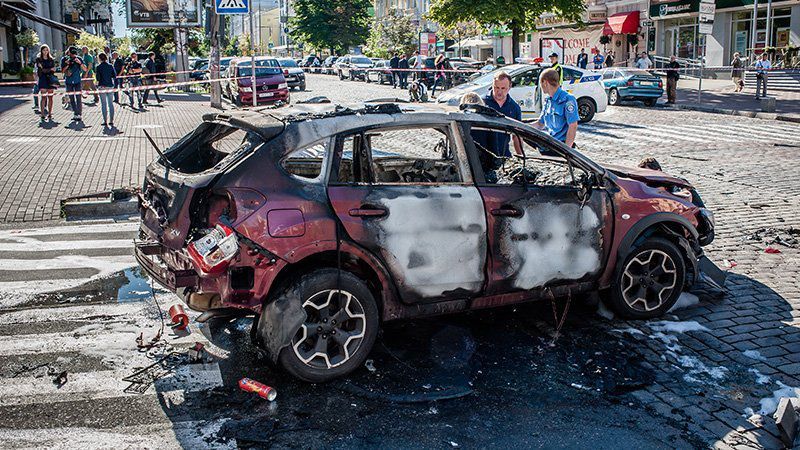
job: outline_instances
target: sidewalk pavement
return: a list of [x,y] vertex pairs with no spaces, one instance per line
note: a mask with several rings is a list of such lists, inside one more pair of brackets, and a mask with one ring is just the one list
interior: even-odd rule
[[761,111],[761,101],[755,99],[755,89],[748,87],[738,93],[734,91],[732,80],[714,80],[704,79],[702,83],[702,92],[698,103],[698,79],[681,79],[678,85],[678,101],[674,107],[682,109],[688,109],[716,113],[737,115],[757,118],[800,122],[800,92],[780,91],[774,90],[768,91],[768,95],[776,98],[776,111],[771,113]]

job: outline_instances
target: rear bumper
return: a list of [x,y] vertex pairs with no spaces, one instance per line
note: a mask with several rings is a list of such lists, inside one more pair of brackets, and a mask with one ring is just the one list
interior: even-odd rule
[[620,88],[619,91],[620,97],[625,98],[660,98],[663,94],[663,89],[649,88],[637,88]]
[[153,279],[164,287],[172,291],[185,287],[194,287],[198,285],[199,278],[196,272],[190,269],[172,269],[162,257],[163,253],[168,252],[176,253],[155,242],[137,241],[135,243],[135,258],[144,271]]
[[286,77],[286,81],[288,85],[290,88],[297,87],[305,83],[305,76],[302,74],[298,74],[296,75],[291,75]]

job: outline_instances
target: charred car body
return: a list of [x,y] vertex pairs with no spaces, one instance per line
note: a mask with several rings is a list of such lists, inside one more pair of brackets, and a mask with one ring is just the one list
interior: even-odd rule
[[[674,304],[683,289],[704,272],[721,284],[725,278],[700,249],[713,240],[714,220],[693,187],[684,180],[656,171],[602,166],[527,125],[482,109],[469,111],[379,103],[356,109],[329,104],[206,115],[202,124],[149,165],[140,198],[141,226],[135,253],[140,264],[155,280],[179,294],[192,309],[218,311],[226,307],[257,314],[252,337],[270,358],[304,381],[321,382],[349,372],[364,362],[382,321],[476,309],[601,290],[617,313],[634,319],[660,316]],[[481,133],[520,141],[526,156],[499,158],[492,170],[485,170],[480,153],[487,151]]]

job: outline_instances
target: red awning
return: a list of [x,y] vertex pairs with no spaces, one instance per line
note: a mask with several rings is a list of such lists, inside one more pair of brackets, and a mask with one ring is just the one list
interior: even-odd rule
[[618,13],[608,17],[603,30],[603,35],[626,34],[635,34],[638,32],[639,24],[639,10],[635,11]]

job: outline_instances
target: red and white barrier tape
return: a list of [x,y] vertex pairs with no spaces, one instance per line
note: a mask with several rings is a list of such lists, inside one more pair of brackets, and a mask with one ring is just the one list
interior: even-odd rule
[[[144,73],[138,74],[120,75],[116,78],[126,78],[141,77],[146,79],[148,77],[157,77],[165,75],[189,73],[197,72],[200,70],[189,70],[185,71],[175,71],[156,73]],[[17,81],[13,82],[0,82],[0,87],[4,86],[23,85],[33,85],[37,83],[36,81]],[[86,77],[81,79],[81,81],[96,81],[95,77]],[[63,78],[58,80],[63,83]],[[202,72],[209,72],[209,70],[206,70]]]
[[24,94],[1,94],[0,98],[13,98],[20,99],[31,98],[37,96],[50,96],[48,97],[63,96],[92,95],[114,93],[122,93],[144,91],[154,89],[162,89],[170,87],[175,87],[226,81],[230,80],[249,79],[252,77],[239,77],[223,78],[212,80],[204,80],[183,82],[152,84],[142,84],[138,86],[133,86],[117,88],[108,88],[91,90],[69,91],[55,91],[51,94],[41,92],[37,94],[28,93]]

